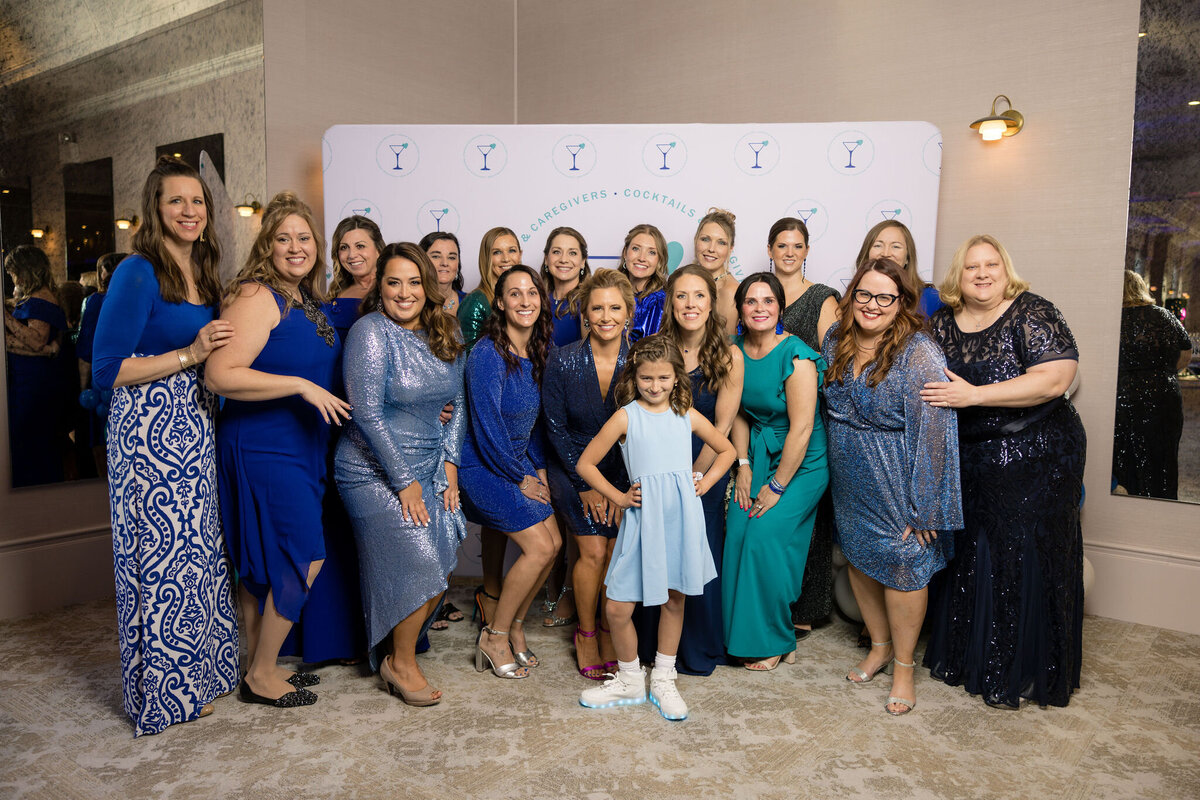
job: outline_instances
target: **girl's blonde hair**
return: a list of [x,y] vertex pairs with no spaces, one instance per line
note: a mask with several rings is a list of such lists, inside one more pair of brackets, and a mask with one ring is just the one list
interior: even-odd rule
[[626,405],[638,396],[636,384],[637,371],[642,364],[665,362],[672,364],[675,375],[675,384],[669,395],[669,404],[673,413],[680,416],[686,414],[692,406],[692,395],[690,379],[686,371],[682,355],[674,341],[661,334],[654,334],[638,340],[629,350],[624,369],[619,379],[616,391],[617,402],[620,407]]
[[[299,216],[309,227],[315,250],[315,263],[309,273],[302,278],[299,285],[300,290],[318,302],[322,302],[326,299],[319,283],[326,271],[324,239],[316,225],[310,207],[292,191],[282,191],[275,195],[264,210],[262,224],[243,267],[226,288],[224,300],[226,305],[239,295],[242,284],[249,282],[265,285],[283,298],[290,299],[290,292],[274,266],[272,258],[274,237],[288,216]],[[290,303],[284,306],[284,315],[290,308]]]
[[981,244],[988,244],[997,250],[1005,270],[1007,285],[1004,294],[1004,299],[1012,299],[1030,288],[1029,283],[1020,278],[1015,271],[1011,258],[1004,246],[991,234],[977,234],[967,239],[955,252],[949,269],[938,289],[942,302],[956,311],[963,307],[963,300],[961,290],[961,279],[965,263],[966,255],[971,248]]
[[491,251],[497,240],[503,236],[511,236],[517,243],[519,253],[521,249],[520,239],[511,229],[504,227],[494,227],[486,232],[480,242],[479,257],[480,282],[479,287],[490,304],[494,300],[497,277],[493,273],[490,263]]

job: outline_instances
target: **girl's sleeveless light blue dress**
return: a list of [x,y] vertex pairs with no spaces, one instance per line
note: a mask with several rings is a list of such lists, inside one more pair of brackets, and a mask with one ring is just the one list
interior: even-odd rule
[[702,595],[705,584],[718,576],[707,539],[705,518],[700,498],[696,496],[692,479],[692,433],[690,417],[677,415],[670,411],[655,413],[646,410],[635,400],[624,406],[628,419],[628,431],[621,449],[631,483],[641,481],[641,508],[629,508],[623,516],[606,579],[608,598],[624,602],[641,602],[648,607],[666,604],[669,589],[688,595]]

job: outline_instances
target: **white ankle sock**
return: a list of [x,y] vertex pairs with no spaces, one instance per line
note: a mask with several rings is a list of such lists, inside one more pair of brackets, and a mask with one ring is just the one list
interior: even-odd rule
[[669,671],[675,669],[676,659],[676,655],[666,655],[660,652],[656,652],[655,656],[654,667],[657,670]]
[[618,667],[620,672],[635,674],[640,674],[641,670],[639,661],[635,660],[631,662],[627,662],[618,660]]

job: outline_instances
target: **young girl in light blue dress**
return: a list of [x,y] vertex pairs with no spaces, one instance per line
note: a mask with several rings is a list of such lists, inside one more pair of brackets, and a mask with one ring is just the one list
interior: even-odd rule
[[[685,595],[700,595],[717,573],[707,541],[705,522],[700,498],[731,467],[735,454],[732,444],[703,415],[691,408],[691,384],[677,345],[660,335],[652,335],[637,342],[631,349],[617,387],[618,408],[577,460],[577,474],[624,512],[606,578],[608,619],[618,659],[618,671],[600,686],[581,692],[580,704],[591,709],[640,704],[646,700],[645,673],[639,663],[636,631],[631,618],[636,604],[661,607],[656,657],[650,679],[650,698],[667,720],[686,719],[687,708],[675,685],[675,661],[683,620]],[[629,491],[622,493],[603,477],[596,465],[618,441],[631,483]],[[692,430],[718,454],[706,473],[692,473]]]

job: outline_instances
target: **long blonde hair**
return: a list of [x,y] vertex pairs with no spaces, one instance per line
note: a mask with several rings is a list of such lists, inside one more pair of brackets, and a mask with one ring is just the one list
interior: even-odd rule
[[667,279],[668,254],[667,249],[667,243],[663,234],[656,226],[647,223],[643,223],[634,226],[627,234],[622,247],[620,260],[617,269],[632,281],[628,268],[625,262],[625,254],[634,238],[641,234],[648,234],[654,241],[658,256],[658,262],[654,274],[649,277],[645,286],[641,292],[636,294],[637,298],[642,298],[664,287]]
[[[243,267],[226,288],[224,300],[225,305],[238,296],[242,284],[249,282],[265,285],[286,299],[290,298],[288,287],[280,277],[272,261],[273,239],[287,217],[294,215],[300,217],[308,225],[314,241],[315,253],[315,263],[311,270],[300,281],[301,292],[320,302],[326,300],[320,286],[320,277],[324,275],[326,267],[324,256],[325,248],[323,238],[316,225],[310,207],[291,191],[282,191],[274,196],[264,210],[261,227]],[[284,308],[284,315],[290,307],[288,303]]]
[[520,238],[512,230],[506,227],[494,227],[486,232],[480,242],[479,255],[479,261],[480,281],[479,288],[490,304],[495,296],[495,286],[498,278],[493,273],[490,262],[491,250],[497,240],[503,236],[511,236],[517,243],[519,252],[521,248]]
[[1137,273],[1127,269],[1124,273],[1123,298],[1122,303],[1123,307],[1131,307],[1153,305],[1154,302],[1145,279]]

